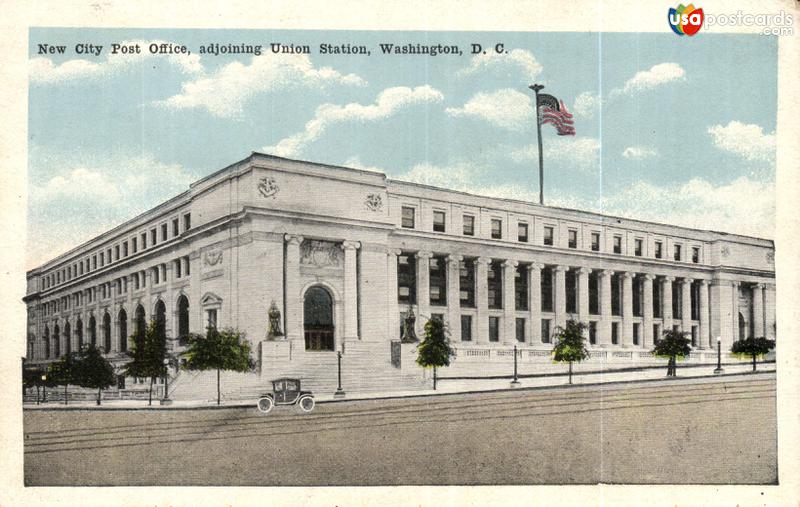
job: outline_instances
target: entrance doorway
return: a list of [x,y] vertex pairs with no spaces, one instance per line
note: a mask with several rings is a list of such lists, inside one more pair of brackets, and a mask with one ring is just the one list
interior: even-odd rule
[[333,301],[329,292],[321,286],[315,286],[308,289],[304,298],[304,326],[305,348],[310,351],[334,351]]

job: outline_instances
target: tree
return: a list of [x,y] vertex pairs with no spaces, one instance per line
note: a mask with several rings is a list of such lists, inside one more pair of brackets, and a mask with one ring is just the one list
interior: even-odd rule
[[45,372],[39,367],[34,366],[29,368],[25,365],[25,361],[23,358],[23,371],[22,369],[23,377],[22,379],[23,383],[23,394],[29,388],[34,387],[36,388],[37,404],[39,401],[39,387],[41,384],[41,375]]
[[229,329],[218,330],[210,325],[205,336],[195,334],[189,335],[189,342],[187,350],[182,355],[187,359],[182,367],[187,370],[199,371],[216,370],[217,376],[217,406],[221,401],[220,371],[224,370],[229,371],[245,372],[252,371],[254,363],[251,357],[250,343],[245,339],[245,335],[237,330]]
[[131,338],[132,346],[128,354],[132,359],[123,368],[126,376],[146,378],[150,378],[148,405],[152,405],[152,389],[154,380],[166,374],[166,367],[164,360],[167,354],[165,330],[153,319],[144,331],[135,333]]
[[676,330],[667,330],[663,332],[662,337],[655,345],[651,353],[657,357],[668,358],[667,371],[667,376],[676,376],[676,359],[681,359],[686,356],[691,352],[690,342],[692,341],[687,337],[688,333],[684,333]]
[[766,354],[775,347],[775,340],[767,339],[763,337],[751,337],[743,340],[738,340],[733,343],[731,351],[734,355],[741,358],[752,357],[752,371],[756,372],[756,361],[757,357],[761,357]]
[[62,356],[57,361],[51,364],[47,376],[47,381],[52,385],[57,386],[64,385],[64,403],[68,405],[68,385],[75,383],[76,351]]
[[567,362],[569,365],[569,379],[568,383],[572,385],[573,362],[581,362],[589,357],[589,352],[585,345],[584,331],[589,327],[585,323],[569,320],[564,327],[556,327],[555,334],[556,341],[552,351],[555,361],[560,363]]
[[101,396],[102,390],[107,388],[115,383],[115,375],[114,368],[95,345],[90,343],[81,350],[75,366],[75,380],[81,387],[98,389],[96,403],[99,407],[101,403]]
[[442,321],[438,319],[429,319],[426,323],[424,327],[425,336],[422,342],[417,345],[418,354],[416,360],[417,364],[425,368],[433,367],[433,389],[436,389],[436,368],[449,366],[451,358],[455,353],[450,345],[446,330]]

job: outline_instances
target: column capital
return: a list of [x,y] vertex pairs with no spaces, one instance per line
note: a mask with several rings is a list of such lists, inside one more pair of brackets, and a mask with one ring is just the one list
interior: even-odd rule
[[682,280],[683,285],[691,285],[694,281],[694,279],[687,277],[683,277]]
[[510,259],[508,259],[503,262],[503,266],[506,267],[515,268],[518,266],[519,262],[516,260]]
[[390,255],[398,256],[402,254],[402,250],[401,249],[387,248],[387,254]]
[[732,281],[731,284],[734,289],[738,288],[740,286],[740,282],[738,281]]
[[585,267],[580,267],[578,270],[579,274],[583,275],[587,275],[591,273],[593,270],[589,268]]
[[460,263],[464,259],[462,255],[458,254],[449,254],[447,257],[447,262],[452,263]]
[[304,239],[302,235],[295,235],[286,233],[284,236],[286,242],[291,245],[299,245],[303,240]]
[[675,277],[673,276],[664,276],[663,278],[664,282],[668,282],[670,283],[675,281]]
[[706,287],[709,285],[709,280],[707,279],[700,279],[698,280],[701,286]]
[[606,269],[605,269],[600,272],[603,277],[610,277],[614,275],[615,271]]
[[360,242],[356,241],[352,241],[346,240],[341,243],[341,248],[344,250],[356,250],[360,248],[361,244]]
[[760,290],[764,290],[766,288],[766,284],[764,283],[759,283],[755,285],[754,284],[754,289],[756,288]]
[[482,257],[478,257],[475,261],[477,264],[481,264],[486,265],[490,264],[492,260],[490,257],[486,257],[480,256]]
[[569,266],[562,265],[558,265],[555,267],[555,271],[558,272],[565,272],[569,270]]
[[415,257],[418,259],[429,259],[433,257],[433,253],[429,251],[420,251],[416,252]]
[[533,270],[541,270],[546,266],[542,263],[536,262],[534,262],[529,265],[529,269],[532,271]]
[[644,279],[649,281],[653,281],[656,277],[657,276],[651,273],[645,273],[643,276]]
[[622,274],[623,278],[627,280],[631,279],[634,277],[635,273],[634,273],[627,271],[623,271]]

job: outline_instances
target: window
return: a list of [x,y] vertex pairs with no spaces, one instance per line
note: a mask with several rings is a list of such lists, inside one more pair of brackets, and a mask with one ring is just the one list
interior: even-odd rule
[[415,210],[413,207],[409,207],[403,206],[402,211],[401,226],[404,228],[408,228],[412,229],[415,228]]
[[621,254],[622,252],[622,237],[616,234],[613,238],[613,253],[617,254]]
[[141,236],[142,249],[146,249],[147,247],[147,235],[146,233],[142,233]]
[[597,344],[597,322],[595,321],[590,321],[589,324],[589,340],[590,344],[595,345]]
[[565,274],[565,281],[566,313],[577,313],[577,305],[578,307],[577,296],[578,291],[577,286],[578,278],[574,270],[568,270]]
[[178,300],[178,338],[185,338],[189,333],[189,303],[188,299],[185,295],[181,295]]
[[598,282],[598,278],[597,274],[593,272],[589,274],[588,286],[589,294],[589,313],[593,315],[599,315],[600,311]]
[[404,253],[398,256],[398,302],[412,304],[416,302],[416,260],[412,254]]
[[541,272],[541,312],[553,312],[553,270],[549,267],[545,267]]
[[655,257],[659,259],[663,258],[663,245],[661,241],[656,241],[655,244]]
[[577,230],[573,229],[569,229],[568,232],[568,247],[573,249],[577,248]]
[[180,219],[176,218],[172,220],[172,229],[173,229],[172,233],[173,237],[177,237],[180,233],[179,228],[179,220]]
[[499,317],[495,316],[489,316],[489,342],[499,342]]
[[526,339],[525,333],[525,329],[526,319],[524,318],[516,318],[515,323],[515,333],[517,342],[521,343],[525,343]]
[[699,263],[700,254],[700,250],[699,247],[693,247],[692,250],[692,262],[695,263]]
[[175,259],[173,262],[174,268],[175,278],[181,278],[182,274],[182,260],[180,259]]
[[611,338],[612,344],[617,345],[619,342],[619,323],[617,322],[613,322],[612,325],[612,329],[611,327],[612,334]]
[[151,245],[155,246],[157,242],[157,233],[155,228],[153,228],[152,230],[151,228],[150,234],[151,242],[150,240]]
[[162,242],[167,240],[167,224],[162,224],[161,227],[161,238]]
[[468,315],[461,315],[461,341],[472,341],[472,316]]
[[635,244],[634,248],[635,252],[634,251],[635,256],[642,256],[643,252],[643,240],[638,238],[636,239],[635,240]]
[[192,214],[188,213],[183,216],[184,227],[184,231],[190,230],[191,226],[191,215]]
[[518,242],[529,242],[528,227],[528,223],[519,222],[518,225]]
[[123,257],[127,257],[128,255],[128,243],[127,241],[123,243]]
[[643,285],[641,277],[635,277],[632,281],[632,312],[633,316],[638,317],[642,316],[642,299]]
[[658,343],[660,339],[660,329],[658,324],[653,324],[653,339],[654,343]]
[[600,249],[600,235],[598,232],[595,232],[591,233],[591,250],[594,251],[599,251]]
[[502,239],[502,221],[499,219],[491,219],[491,239]]
[[542,343],[550,343],[551,339],[551,319],[541,319],[541,337]]
[[430,304],[443,306],[447,304],[446,297],[447,289],[446,262],[444,257],[435,256],[430,259],[429,278]]
[[614,274],[611,278],[611,305],[612,315],[618,316],[621,315],[621,294],[620,285],[622,281],[622,277],[618,274]]
[[517,265],[515,272],[515,309],[518,311],[528,311],[528,267],[523,265]]
[[212,328],[216,329],[218,321],[218,312],[216,308],[206,310],[206,316],[207,328]]
[[633,323],[633,344],[635,345],[639,345],[640,343],[640,332],[641,324],[637,323]]
[[550,226],[545,226],[544,229],[544,233],[543,244],[547,246],[552,246],[553,242],[554,228]]
[[471,308],[475,307],[475,264],[473,259],[468,260],[464,260],[460,262],[460,269],[459,290],[460,306],[463,307]]
[[463,215],[463,234],[466,236],[474,236],[474,222],[475,218],[471,215]]
[[700,296],[700,287],[699,283],[691,283],[690,290],[690,311],[692,320],[699,320],[700,316],[699,302]]
[[132,245],[132,250],[134,254],[137,253],[138,249],[138,239],[135,237],[131,239]]
[[444,211],[433,211],[433,232],[445,232],[446,227],[445,226],[445,222],[446,216]]
[[502,309],[502,289],[503,285],[502,274],[502,266],[501,261],[493,260],[489,266],[487,275],[488,279],[488,307],[491,309]]
[[660,279],[654,281],[653,286],[653,295],[652,299],[653,303],[653,316],[657,318],[662,318],[662,296],[661,283]]
[[677,244],[675,245],[674,246],[674,260],[679,261],[681,260],[681,245]]
[[672,282],[672,308],[673,318],[678,319],[682,319],[682,291],[679,282]]
[[120,246],[118,245],[117,244],[114,248],[114,261],[119,260],[120,256]]

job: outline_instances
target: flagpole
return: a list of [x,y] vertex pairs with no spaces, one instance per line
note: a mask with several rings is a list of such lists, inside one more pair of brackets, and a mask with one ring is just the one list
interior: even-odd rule
[[544,88],[544,85],[536,84],[528,86],[535,92],[535,103],[534,107],[535,111],[537,127],[539,161],[539,188],[540,186],[539,201],[540,205],[544,205],[543,188],[544,179],[543,176],[543,153],[541,129],[541,123],[539,113],[539,109],[538,94],[540,90]]

